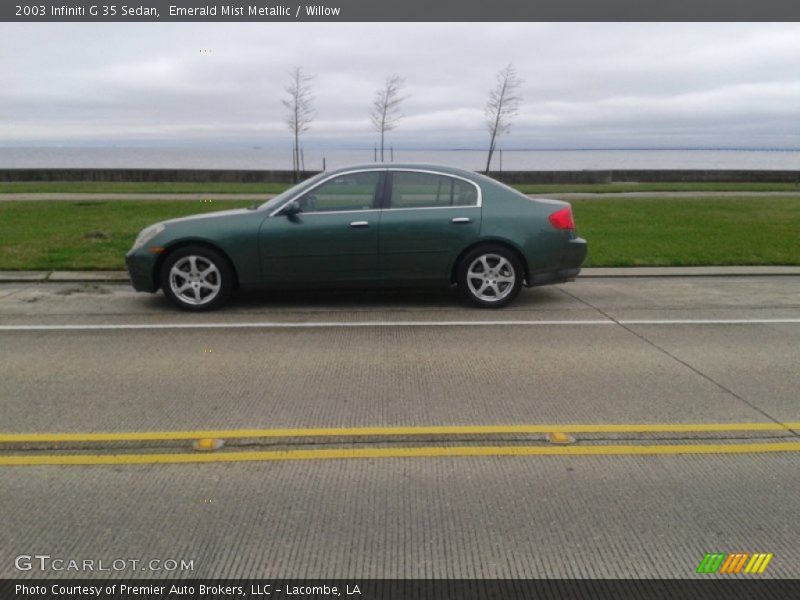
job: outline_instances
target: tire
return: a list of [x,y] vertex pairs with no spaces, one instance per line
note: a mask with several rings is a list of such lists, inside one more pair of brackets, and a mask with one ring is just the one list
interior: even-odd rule
[[197,312],[214,310],[226,303],[233,288],[233,273],[228,261],[222,254],[208,247],[192,245],[179,248],[168,255],[162,264],[159,276],[161,288],[166,296],[174,305],[183,310]]
[[473,249],[464,256],[457,267],[456,278],[457,285],[462,297],[472,304],[482,308],[501,308],[512,302],[519,292],[523,281],[524,272],[519,260],[513,252],[502,246],[486,244]]

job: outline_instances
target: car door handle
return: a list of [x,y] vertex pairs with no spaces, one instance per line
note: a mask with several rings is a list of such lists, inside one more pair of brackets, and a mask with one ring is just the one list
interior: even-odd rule
[[354,221],[350,223],[350,227],[366,227],[370,224],[369,223],[368,221]]
[[451,222],[456,224],[463,223],[470,223],[471,219],[467,217],[456,217],[451,220]]

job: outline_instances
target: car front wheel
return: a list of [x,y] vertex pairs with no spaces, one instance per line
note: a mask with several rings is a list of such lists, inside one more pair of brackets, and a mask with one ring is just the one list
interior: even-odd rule
[[482,246],[471,251],[462,259],[457,272],[457,284],[463,296],[472,303],[482,308],[499,308],[507,305],[515,298],[521,288],[522,280],[522,268],[517,258],[512,252],[501,246]]
[[216,309],[226,302],[232,289],[233,275],[226,259],[216,251],[202,246],[187,246],[176,250],[165,259],[160,272],[161,287],[166,297],[179,308],[190,311],[204,311]]

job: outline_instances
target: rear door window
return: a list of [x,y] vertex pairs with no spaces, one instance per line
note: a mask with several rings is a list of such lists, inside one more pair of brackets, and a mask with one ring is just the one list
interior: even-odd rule
[[426,208],[472,206],[477,206],[478,196],[476,187],[469,182],[449,176],[430,173],[407,171],[393,171],[392,176],[392,184],[389,208]]

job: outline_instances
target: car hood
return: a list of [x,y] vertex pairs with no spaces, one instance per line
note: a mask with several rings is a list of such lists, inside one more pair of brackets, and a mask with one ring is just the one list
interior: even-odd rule
[[245,209],[236,209],[204,213],[162,221],[166,225],[172,224],[181,223],[188,221],[221,218],[246,214],[252,214],[252,210],[244,208]]

